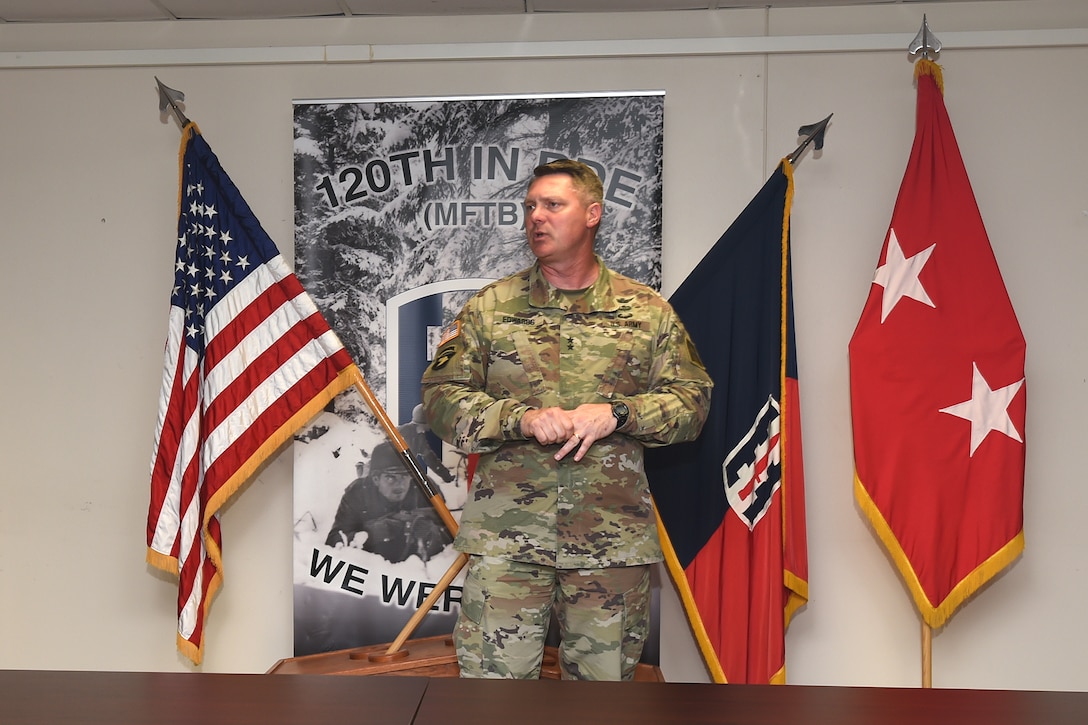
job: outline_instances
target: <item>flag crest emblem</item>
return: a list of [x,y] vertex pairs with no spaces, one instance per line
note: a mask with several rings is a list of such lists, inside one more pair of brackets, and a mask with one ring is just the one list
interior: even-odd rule
[[726,458],[722,465],[727,499],[733,512],[752,530],[768,511],[773,494],[777,491],[781,482],[780,453],[779,443],[780,427],[779,405],[773,397],[769,397],[753,426]]

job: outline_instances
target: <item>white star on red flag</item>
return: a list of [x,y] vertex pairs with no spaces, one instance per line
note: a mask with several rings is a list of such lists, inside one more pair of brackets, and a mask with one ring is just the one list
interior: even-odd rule
[[908,297],[931,307],[935,306],[919,279],[919,275],[935,248],[935,244],[908,258],[904,256],[894,229],[890,229],[885,263],[876,270],[874,283],[884,288],[882,299],[881,322],[885,321],[892,310],[903,297]]
[[1019,442],[1024,442],[1010,416],[1007,409],[1024,382],[1024,377],[1009,385],[994,390],[980,372],[977,363],[973,363],[972,388],[970,399],[960,403],[940,409],[940,412],[949,414],[971,422],[971,438],[970,453],[972,457],[982,442],[991,431],[999,432]]

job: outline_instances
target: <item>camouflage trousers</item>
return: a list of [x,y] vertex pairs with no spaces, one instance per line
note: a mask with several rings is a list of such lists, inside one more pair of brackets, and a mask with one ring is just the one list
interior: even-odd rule
[[650,570],[649,565],[583,570],[563,570],[491,557],[472,555],[469,562],[454,639],[462,677],[524,679],[539,678],[546,635],[554,608],[560,631],[559,662],[563,679],[608,680],[632,680],[649,630]]

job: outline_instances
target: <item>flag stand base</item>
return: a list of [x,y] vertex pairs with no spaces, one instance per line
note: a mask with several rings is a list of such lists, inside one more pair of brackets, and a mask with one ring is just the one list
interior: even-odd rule
[[[459,677],[459,671],[452,639],[448,634],[408,640],[404,647],[391,655],[387,655],[388,643],[302,656],[279,660],[266,674],[318,674],[366,676],[371,675],[437,677]],[[561,679],[556,647],[546,647],[541,669],[540,679]],[[641,662],[636,669],[635,681],[665,682],[658,667]]]

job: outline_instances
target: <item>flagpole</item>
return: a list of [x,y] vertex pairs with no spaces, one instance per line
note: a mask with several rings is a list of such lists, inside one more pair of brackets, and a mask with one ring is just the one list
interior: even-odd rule
[[[363,377],[357,366],[354,371],[356,388],[378,418],[380,424],[401,455],[402,461],[422,488],[430,501],[452,535],[456,536],[459,527],[440,494],[436,491],[412,454],[406,442]],[[413,614],[397,636],[384,653],[368,653],[367,658],[373,662],[387,662],[407,657],[410,651],[401,648],[468,561],[468,554],[460,553],[457,558]],[[348,656],[356,659],[357,654],[353,653]]]
[[[424,492],[452,535],[456,536],[459,526],[446,505],[444,500],[425,475],[404,439],[363,377],[361,372],[355,367],[355,386],[377,417],[380,424],[401,455],[402,460]],[[452,581],[468,562],[468,554],[460,553],[453,563],[413,614],[397,636],[384,653],[370,652],[366,657],[373,662],[387,662],[407,657],[410,651],[401,648],[434,605],[447,589]],[[360,653],[350,653],[349,658],[361,658]]]
[[185,96],[183,92],[176,90],[164,85],[156,76],[155,79],[158,87],[159,99],[159,109],[160,113],[165,112],[168,107],[172,110],[183,129],[191,122],[180,109],[177,102],[184,102]]
[[459,527],[441,495],[424,472],[402,436],[356,366],[354,372],[356,388],[377,418],[381,426],[401,456],[402,461],[437,512],[451,534],[456,536]]
[[931,60],[931,53],[934,59],[943,47],[940,41],[930,30],[924,13],[922,24],[917,35],[908,47],[908,52],[911,56],[920,55],[920,59]]
[[922,624],[922,688],[932,688],[932,629],[923,619]]
[[[933,34],[928,25],[927,17],[923,13],[923,21],[917,34],[908,47],[908,53],[912,56],[919,56],[919,60],[930,60],[938,54],[942,48],[940,40]],[[933,629],[923,618],[921,624],[921,666],[922,687],[928,689],[932,688],[932,645]]]
[[833,114],[829,114],[827,117],[816,123],[802,126],[798,129],[798,136],[806,136],[801,143],[788,157],[791,166],[796,166],[797,161],[809,144],[814,142],[814,150],[822,150],[824,143],[824,138],[827,126]]
[[[402,648],[405,643],[437,601],[442,596],[453,580],[469,561],[469,555],[461,552],[443,576],[435,585],[431,592],[413,614],[396,638],[384,652],[373,652],[367,653],[367,659],[372,662],[388,662],[407,657],[410,651]],[[348,657],[352,659],[361,659],[362,652],[351,652]]]

